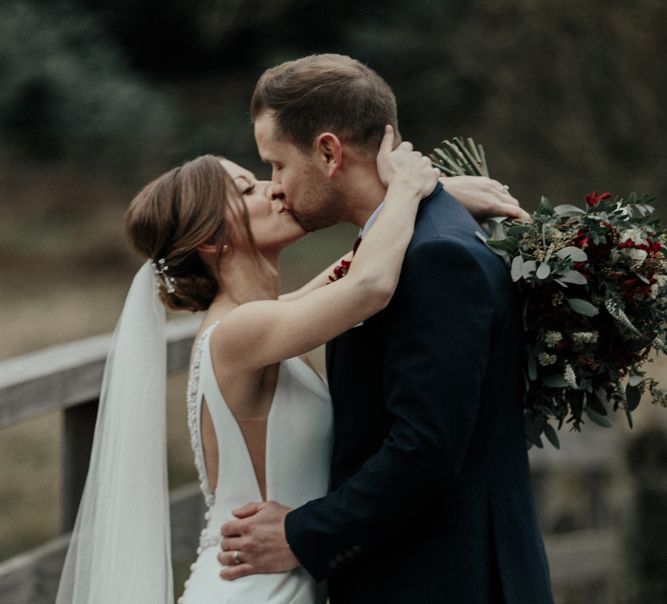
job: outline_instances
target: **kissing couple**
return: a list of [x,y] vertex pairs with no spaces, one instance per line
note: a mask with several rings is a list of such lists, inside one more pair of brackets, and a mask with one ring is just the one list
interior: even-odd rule
[[[146,259],[130,288],[108,358],[88,478],[60,584],[57,604],[164,604],[173,602],[166,464],[165,389],[166,372],[165,309],[206,311],[193,348],[187,396],[188,421],[194,455],[207,510],[196,556],[180,604],[320,604],[328,597],[331,604],[548,604],[553,602],[548,567],[535,511],[522,419],[522,330],[517,295],[504,263],[476,237],[480,220],[490,215],[526,216],[503,185],[483,177],[439,178],[428,159],[400,140],[394,93],[377,73],[350,57],[323,53],[271,67],[259,79],[251,101],[251,116],[260,157],[272,167],[271,182],[258,181],[252,172],[226,158],[205,155],[170,171],[147,185],[132,202],[125,217],[130,244]],[[356,248],[298,290],[279,296],[279,255],[306,233],[346,221],[361,228]],[[303,355],[326,342],[328,387]]]

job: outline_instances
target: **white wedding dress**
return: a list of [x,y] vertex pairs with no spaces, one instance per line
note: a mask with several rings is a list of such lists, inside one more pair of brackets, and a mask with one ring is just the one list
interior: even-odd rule
[[[318,604],[324,601],[322,591],[302,567],[288,573],[260,574],[229,581],[220,578],[221,565],[218,561],[221,525],[234,517],[230,511],[248,502],[261,500],[262,496],[249,451],[240,427],[220,392],[212,365],[209,341],[217,323],[205,330],[196,344],[191,365],[187,399],[188,405],[188,421],[195,460],[206,505],[206,526],[201,533],[197,559],[191,567],[191,574],[178,604]],[[267,421],[265,474],[267,499],[277,501],[290,507],[296,507],[312,499],[323,496],[327,491],[333,431],[332,412],[328,390],[320,377],[298,357],[281,362],[276,387]],[[219,465],[216,492],[211,492],[205,468],[201,434],[202,400],[206,404],[212,419],[219,450]]]

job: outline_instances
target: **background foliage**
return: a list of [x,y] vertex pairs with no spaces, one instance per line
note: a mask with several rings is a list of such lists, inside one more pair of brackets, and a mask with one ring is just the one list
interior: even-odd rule
[[4,151],[44,159],[95,163],[127,173],[147,164],[158,170],[193,154],[213,150],[252,160],[254,149],[247,123],[247,104],[255,79],[267,65],[312,52],[337,51],[355,56],[380,72],[396,90],[404,136],[429,149],[442,137],[468,133],[485,142],[494,168],[530,199],[547,190],[560,195],[577,195],[591,187],[667,191],[667,151],[664,136],[667,120],[661,101],[667,89],[667,72],[659,66],[658,57],[667,40],[667,4],[654,0],[577,2],[573,0],[392,0],[379,11],[371,0],[341,0],[333,4],[314,0],[195,0],[185,3],[175,0],[41,0],[9,0],[0,10],[0,71],[4,80],[0,96],[0,121]]
[[[267,175],[257,160],[248,115],[249,100],[256,79],[267,66],[312,52],[343,52],[375,68],[397,92],[402,135],[426,152],[446,137],[469,135],[485,145],[492,175],[508,185],[528,210],[535,207],[542,193],[558,203],[580,203],[590,190],[656,192],[658,212],[666,218],[667,170],[666,114],[667,76],[662,57],[667,41],[667,3],[660,0],[461,0],[336,0],[1,0],[0,5],[0,279],[0,358],[112,328],[136,262],[125,248],[121,217],[131,197],[145,182],[179,162],[205,152],[223,154]],[[39,426],[20,426],[0,434],[0,449],[18,470],[0,475],[0,558],[57,533],[57,513],[43,514],[43,504],[57,500],[58,474],[51,464],[59,448],[50,417]],[[287,253],[285,287],[294,286],[348,246],[353,234],[344,228],[313,235]],[[187,480],[192,472],[186,434],[172,435],[172,478]],[[35,500],[42,503],[33,517],[22,513]]]

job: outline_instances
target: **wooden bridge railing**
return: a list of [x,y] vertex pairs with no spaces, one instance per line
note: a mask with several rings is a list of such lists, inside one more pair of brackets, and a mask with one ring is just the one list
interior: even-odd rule
[[[69,538],[67,534],[73,526],[87,471],[105,359],[111,336],[100,336],[54,347],[5,361],[0,362],[0,430],[49,412],[61,411],[64,418],[63,431],[64,443],[62,459],[62,529],[63,535],[37,548],[0,563],[0,603],[5,604],[52,604]],[[545,536],[555,586],[567,588],[581,584],[593,584],[599,596],[599,585],[604,585],[619,549],[618,540],[613,532],[603,527],[594,526],[589,529],[562,534]],[[172,549],[174,562],[186,561],[196,549],[203,514],[203,502],[196,484],[192,484],[171,493]],[[531,461],[538,491],[541,478],[558,466],[580,466],[593,476],[609,471],[609,459],[602,451],[608,447],[594,447],[595,454],[578,450],[580,441],[575,439],[558,452],[549,450],[535,452]],[[168,372],[173,373],[187,368],[193,338],[198,322],[197,318],[170,322],[168,326]],[[606,599],[592,598],[589,602],[606,602]]]
[[[0,430],[49,412],[61,411],[63,415],[62,491],[61,496],[62,510],[61,523],[63,536],[35,549],[0,563],[0,603],[5,604],[53,604],[61,568],[69,539],[67,534],[73,527],[88,467],[104,365],[111,337],[104,335],[53,347],[0,362]],[[203,512],[203,504],[197,485],[189,485],[171,493],[172,549],[175,563],[188,558],[196,548]],[[199,321],[194,318],[167,323],[168,372],[173,373],[187,368],[193,339]]]

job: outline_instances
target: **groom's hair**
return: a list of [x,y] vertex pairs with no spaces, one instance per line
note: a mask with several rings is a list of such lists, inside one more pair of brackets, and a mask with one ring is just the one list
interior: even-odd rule
[[330,130],[343,141],[375,153],[383,136],[385,124],[393,125],[396,135],[395,141],[399,141],[396,104],[395,96],[389,85],[374,71],[358,61],[347,56],[335,54],[316,54],[283,63],[264,72],[256,85],[251,102],[251,117],[253,122],[266,111],[271,111],[275,117],[278,135],[287,139],[304,151],[310,150],[317,135]]

